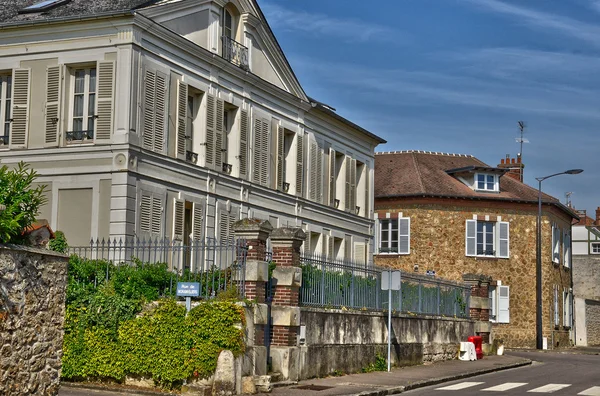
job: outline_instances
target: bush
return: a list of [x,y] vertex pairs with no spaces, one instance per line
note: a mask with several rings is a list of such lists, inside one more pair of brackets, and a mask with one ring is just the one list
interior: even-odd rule
[[51,239],[48,243],[48,248],[53,251],[65,254],[68,252],[68,247],[67,240],[65,234],[61,231],[56,231],[54,237],[54,239]]
[[36,172],[23,162],[20,162],[15,169],[10,169],[5,165],[0,168],[0,204],[4,205],[5,209],[0,214],[0,243],[23,243],[22,232],[33,223],[39,212],[39,208],[46,202],[44,195],[45,186],[39,186],[33,189],[31,186],[37,176]]

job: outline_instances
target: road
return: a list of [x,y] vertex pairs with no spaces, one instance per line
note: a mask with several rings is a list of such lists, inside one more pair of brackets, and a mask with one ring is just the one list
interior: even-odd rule
[[424,395],[451,396],[486,395],[501,393],[512,396],[550,393],[557,396],[577,395],[582,396],[600,396],[600,356],[592,355],[561,353],[519,352],[510,352],[510,354],[534,360],[532,366],[488,374],[406,392],[409,396]]

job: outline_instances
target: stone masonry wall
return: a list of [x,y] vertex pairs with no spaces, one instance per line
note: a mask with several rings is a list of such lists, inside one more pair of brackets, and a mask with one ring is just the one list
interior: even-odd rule
[[44,250],[0,245],[0,394],[8,396],[17,395],[54,395],[58,393],[61,367],[68,257]]
[[585,314],[586,318],[587,338],[587,345],[595,346],[600,345],[600,302],[597,301],[593,302],[588,300],[586,303],[586,309]]
[[600,256],[592,256],[586,255],[584,256],[573,256],[573,274],[574,294],[577,297],[595,300],[600,300]]
[[[456,201],[456,205],[436,202],[427,203],[391,201],[376,201],[376,211],[383,219],[386,212],[393,213],[402,212],[402,217],[411,217],[411,251],[409,255],[375,255],[375,265],[396,268],[412,272],[417,265],[419,274],[429,270],[436,270],[436,276],[461,282],[463,274],[468,273],[491,276],[493,281],[501,281],[503,285],[510,286],[510,324],[493,324],[492,338],[502,338],[508,347],[535,347],[535,307],[536,227],[537,205],[529,205]],[[569,330],[562,326],[555,328],[553,322],[553,285],[560,285],[560,290],[570,287],[570,270],[551,263],[551,222],[556,222],[564,229],[570,226],[570,219],[554,210],[544,213],[542,229],[543,305],[543,335],[548,338],[549,348],[553,345],[565,346],[569,344]],[[473,218],[474,214],[480,219],[489,216],[489,221],[496,221],[498,216],[510,223],[510,259],[470,257],[465,256],[465,221]],[[559,305],[562,325],[562,300]]]

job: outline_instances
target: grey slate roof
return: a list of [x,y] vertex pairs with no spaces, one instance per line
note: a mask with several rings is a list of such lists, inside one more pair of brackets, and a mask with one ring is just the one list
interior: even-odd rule
[[20,14],[17,12],[23,8],[38,3],[43,0],[0,0],[0,25],[25,23],[31,21],[45,21],[54,19],[84,17],[91,17],[95,15],[124,11],[128,11],[155,3],[158,0],[72,0],[65,4],[60,5],[42,13]]

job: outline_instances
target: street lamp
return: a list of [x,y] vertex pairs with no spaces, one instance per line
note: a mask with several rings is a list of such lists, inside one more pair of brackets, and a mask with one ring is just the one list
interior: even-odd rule
[[583,172],[583,169],[572,169],[559,173],[553,174],[548,176],[536,178],[539,183],[538,194],[538,207],[537,224],[536,247],[536,349],[543,349],[542,324],[542,276],[541,253],[541,227],[542,205],[542,181],[552,177],[564,174],[578,174]]

